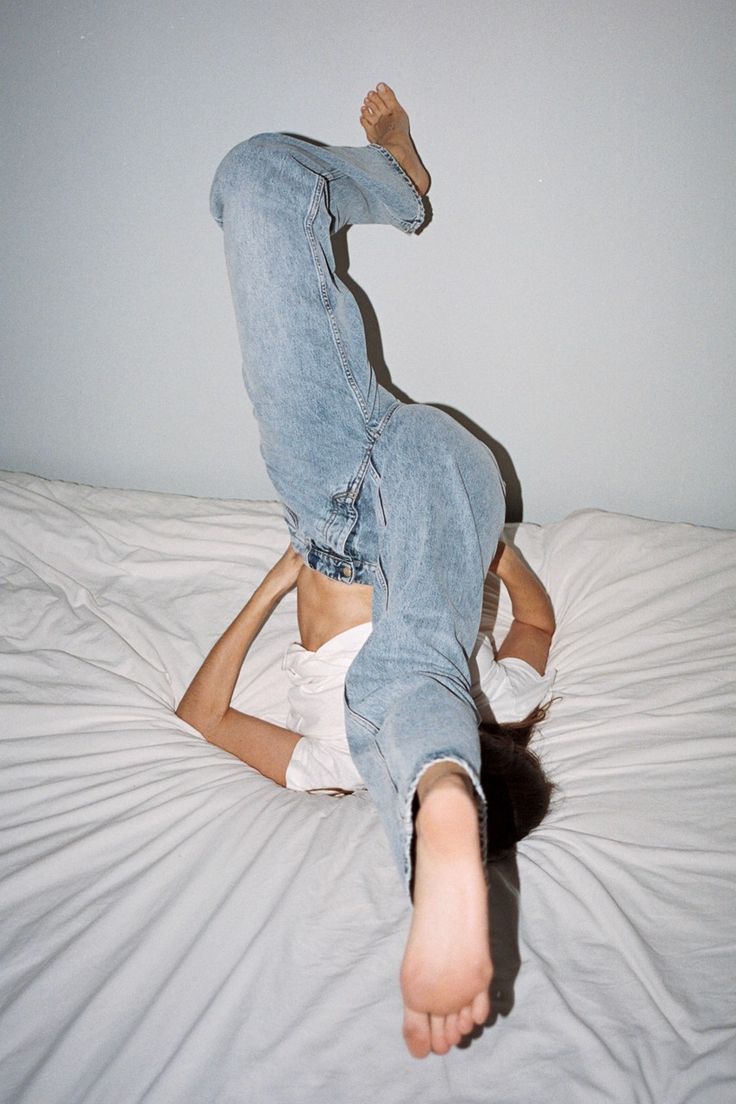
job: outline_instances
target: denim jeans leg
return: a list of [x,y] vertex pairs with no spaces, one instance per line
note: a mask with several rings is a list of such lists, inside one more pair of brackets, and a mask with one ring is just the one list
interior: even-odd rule
[[497,463],[489,450],[444,412],[422,404],[402,405],[393,413],[372,452],[371,463],[376,472],[379,509],[379,566],[383,584],[374,588],[373,632],[348,671],[346,682],[347,730],[352,757],[385,819],[393,853],[408,890],[411,884],[414,795],[421,775],[436,761],[451,760],[463,766],[477,793],[482,852],[486,853],[485,800],[480,781],[479,716],[470,691],[469,660],[480,624],[484,581],[505,521],[504,490]]
[[320,147],[283,134],[259,135],[231,149],[217,169],[210,196],[212,214],[224,230],[226,257],[244,360],[244,379],[259,423],[262,453],[272,480],[285,505],[292,541],[312,566],[345,582],[374,582],[373,633],[349,671],[346,686],[346,725],[350,748],[384,824],[399,869],[408,889],[411,879],[412,806],[418,780],[431,763],[448,758],[464,766],[477,789],[482,827],[485,807],[479,780],[478,715],[470,693],[468,662],[480,620],[483,581],[503,523],[503,493],[497,466],[488,450],[448,416],[428,406],[401,404],[378,384],[367,359],[363,326],[356,302],[335,273],[330,235],[345,224],[382,222],[412,233],[425,219],[422,200],[393,157],[381,147]]
[[293,543],[317,569],[346,581],[373,582],[372,578],[356,575],[360,557],[339,557],[358,518],[355,506],[372,444],[397,400],[378,384],[367,356],[362,319],[354,298],[335,273],[330,234],[349,222],[389,222],[408,233],[420,226],[425,214],[419,195],[388,153],[380,147],[320,147],[286,135],[264,133],[235,146],[219,164],[210,193],[211,212],[223,229],[226,259],[243,355],[244,380],[259,424],[261,451],[271,479],[283,503]]

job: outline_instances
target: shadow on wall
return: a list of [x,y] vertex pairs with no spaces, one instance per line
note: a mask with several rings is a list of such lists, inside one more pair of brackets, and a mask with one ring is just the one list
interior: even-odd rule
[[[376,314],[366,293],[348,274],[350,261],[347,234],[350,227],[345,227],[332,236],[333,252],[337,276],[354,296],[361,314],[365,331],[368,359],[373,368],[379,383],[402,402],[412,404],[414,400],[394,384],[384,357],[380,328]],[[473,421],[463,412],[446,404],[429,403],[452,417],[475,437],[488,447],[495,457],[506,486],[506,523],[517,523],[523,521],[523,500],[521,486],[512,459],[504,446]],[[429,200],[425,195],[424,200],[426,215],[425,222],[417,233],[424,232],[432,220],[432,209]],[[291,136],[321,148],[325,143],[295,132],[286,132]]]
[[[343,228],[334,235],[332,241],[337,275],[354,296],[360,311],[365,329],[368,358],[380,384],[402,402],[411,403],[415,401],[394,384],[384,357],[379,323],[372,305],[366,293],[350,276],[348,271],[350,262],[347,236],[348,228]],[[506,485],[506,523],[514,523],[523,521],[523,502],[521,486],[512,459],[504,446],[473,421],[463,412],[449,405],[438,403],[429,403],[452,417],[475,437],[488,447],[495,457]],[[425,204],[428,210],[428,217],[422,229],[425,229],[431,219],[431,209],[425,197]]]

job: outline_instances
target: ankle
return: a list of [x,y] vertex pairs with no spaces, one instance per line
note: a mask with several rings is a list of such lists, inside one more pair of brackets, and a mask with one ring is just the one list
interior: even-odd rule
[[419,804],[414,823],[417,841],[438,855],[443,854],[451,857],[466,849],[472,841],[474,846],[480,846],[477,798],[470,777],[460,769],[443,773],[426,788]]
[[432,791],[438,792],[437,787],[442,791],[450,790],[463,791],[471,796],[475,795],[472,782],[467,772],[462,765],[451,760],[444,760],[433,764],[425,770],[421,776],[417,785],[417,793],[420,809]]

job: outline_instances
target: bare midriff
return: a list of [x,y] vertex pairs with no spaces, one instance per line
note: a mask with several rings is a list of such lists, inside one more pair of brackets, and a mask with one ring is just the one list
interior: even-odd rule
[[348,584],[333,580],[305,564],[297,577],[297,610],[299,631],[302,646],[310,651],[314,651],[343,631],[371,620],[373,587],[369,585],[354,583]]

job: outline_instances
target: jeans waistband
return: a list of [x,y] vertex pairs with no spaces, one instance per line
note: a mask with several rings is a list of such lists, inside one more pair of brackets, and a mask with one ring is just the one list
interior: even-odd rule
[[[291,543],[310,566],[331,578],[348,584],[355,583],[374,586],[382,581],[380,567],[372,558],[360,554],[360,539],[357,547],[345,548],[349,541],[339,544],[345,551],[338,551],[328,539],[322,544],[301,531],[291,532]],[[397,399],[383,411],[378,424],[366,427],[370,441],[348,490],[343,497],[347,506],[356,514],[351,530],[359,526],[363,532],[375,530],[376,522],[373,505],[369,496],[361,494],[371,462],[373,449],[381,437],[392,415],[403,404]],[[375,540],[368,540],[368,547],[374,549]],[[367,511],[370,516],[365,517],[363,511]]]

